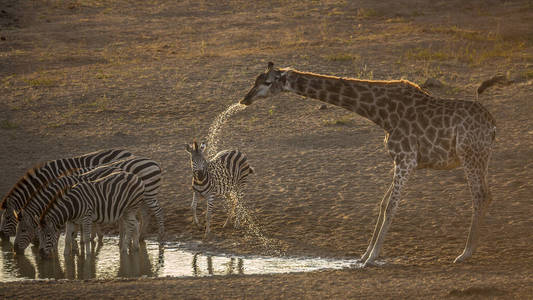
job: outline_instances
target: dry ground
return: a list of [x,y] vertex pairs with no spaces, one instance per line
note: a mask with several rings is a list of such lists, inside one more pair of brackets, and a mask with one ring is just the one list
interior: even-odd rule
[[[531,1],[427,1],[423,0],[375,1],[225,1],[135,1],[85,0],[0,1],[0,192],[5,193],[30,166],[42,161],[81,154],[103,148],[122,147],[160,162],[165,170],[160,199],[166,215],[169,240],[199,240],[203,232],[192,226],[189,208],[191,197],[189,164],[182,144],[206,135],[211,121],[229,105],[241,99],[268,61],[302,70],[341,76],[380,79],[405,78],[420,84],[433,77],[445,84],[430,91],[441,97],[474,100],[474,91],[482,81],[500,72],[516,80],[516,84],[487,90],[479,99],[493,113],[499,126],[490,171],[490,180],[494,200],[481,231],[480,247],[471,261],[457,266],[451,263],[464,247],[470,219],[470,196],[461,169],[450,171],[419,171],[412,179],[381,253],[387,264],[376,268],[267,276],[239,276],[185,279],[158,279],[70,282],[66,281],[10,283],[0,285],[1,298],[44,296],[58,298],[86,297],[217,298],[281,298],[472,297],[531,298],[533,294],[533,204],[532,200],[533,164],[532,80],[533,76],[533,5]],[[271,100],[261,101],[234,116],[222,132],[221,148],[237,147],[247,153],[256,171],[248,192],[248,206],[265,235],[277,242],[275,247],[286,254],[338,257],[359,257],[366,248],[377,217],[378,204],[390,180],[392,163],[383,148],[383,130],[370,122],[340,108],[317,109],[319,102],[287,94]],[[266,253],[270,251],[237,230],[219,228],[226,216],[220,208],[215,213],[214,238],[204,247],[238,253]]]

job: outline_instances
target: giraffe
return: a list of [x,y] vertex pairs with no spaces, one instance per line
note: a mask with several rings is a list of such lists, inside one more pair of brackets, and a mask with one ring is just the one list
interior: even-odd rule
[[382,81],[335,77],[299,71],[289,68],[277,69],[271,61],[265,71],[257,77],[253,86],[239,103],[250,106],[256,99],[272,97],[282,92],[289,92],[335,105],[356,113],[383,128],[385,132],[385,146],[394,163],[394,171],[393,180],[380,204],[378,219],[367,249],[360,259],[365,267],[374,263],[382,248],[383,242],[396,211],[403,191],[409,177],[416,169],[426,168],[447,170],[462,166],[472,195],[472,216],[469,233],[464,250],[453,262],[461,262],[471,257],[476,248],[480,225],[492,198],[487,180],[488,167],[496,130],[495,121],[490,112],[478,102],[440,99],[432,96],[415,84],[406,80]]

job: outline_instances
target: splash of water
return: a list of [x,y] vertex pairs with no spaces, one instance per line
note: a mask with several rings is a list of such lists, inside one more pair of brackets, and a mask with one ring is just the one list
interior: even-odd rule
[[231,116],[240,111],[244,110],[247,107],[244,105],[239,103],[235,103],[230,106],[224,111],[218,115],[210,126],[207,138],[207,158],[210,159],[214,157],[218,151],[218,143],[220,139],[220,134],[223,126]]
[[[287,245],[283,245],[280,241],[270,238],[265,235],[253,216],[243,203],[243,199],[234,193],[230,193],[230,199],[226,199],[227,202],[231,201],[232,203],[236,198],[235,220],[243,230],[245,239],[248,242],[255,243],[259,243],[260,247],[264,250],[266,255],[284,255],[287,247]],[[230,207],[231,203],[226,203],[226,207]]]
[[[286,246],[283,245],[278,241],[268,238],[265,236],[250,212],[243,204],[243,200],[233,193],[231,193],[230,197],[232,202],[236,198],[237,207],[235,212],[240,224],[244,229],[246,240],[250,242],[258,242],[267,253],[280,255],[284,253]],[[244,110],[246,106],[239,103],[235,103],[230,106],[224,111],[218,115],[210,126],[207,138],[207,158],[210,159],[214,157],[219,151],[218,146],[221,136],[221,130],[223,126],[231,116],[240,111]],[[230,199],[226,199],[225,205],[228,212],[232,204],[227,201]]]

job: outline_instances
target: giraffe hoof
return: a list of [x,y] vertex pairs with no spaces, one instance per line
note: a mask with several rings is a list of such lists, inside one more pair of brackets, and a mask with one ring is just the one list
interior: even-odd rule
[[375,267],[376,267],[380,265],[373,260],[368,259],[362,263],[362,268]]
[[471,255],[465,254],[461,254],[461,255],[457,257],[454,261],[454,263],[461,263],[465,261],[469,258],[471,257]]

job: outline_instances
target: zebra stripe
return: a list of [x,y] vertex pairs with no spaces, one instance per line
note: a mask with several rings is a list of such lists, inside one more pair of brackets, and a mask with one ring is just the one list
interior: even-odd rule
[[[82,169],[77,170],[78,176],[69,176],[69,185],[73,185],[82,181],[92,180],[106,176],[114,171],[120,170],[132,173],[138,176],[143,182],[145,186],[145,190],[142,209],[142,214],[147,208],[155,216],[158,222],[159,230],[158,230],[160,244],[164,243],[164,217],[163,212],[158,202],[157,197],[161,181],[161,169],[158,163],[150,159],[134,157],[136,158],[130,158],[94,168]],[[15,250],[20,251],[24,250],[32,239],[39,224],[33,220],[32,216],[41,214],[51,200],[57,193],[59,189],[67,188],[66,184],[60,185],[63,181],[61,181],[56,184],[51,184],[38,192],[33,198],[29,200],[24,208],[19,215],[21,222],[17,228],[16,238],[14,242],[15,246]],[[149,216],[141,215],[142,223],[141,235],[146,229],[149,223]],[[67,230],[68,233],[76,233],[72,230]]]
[[204,142],[199,146],[194,141],[192,145],[186,145],[186,149],[190,155],[193,174],[192,185],[193,191],[193,200],[191,205],[193,213],[194,221],[197,225],[199,224],[196,213],[197,201],[197,194],[207,199],[206,222],[206,237],[210,232],[210,214],[215,196],[224,196],[233,204],[232,211],[229,213],[224,226],[226,225],[234,213],[237,202],[244,197],[244,192],[247,176],[255,171],[249,164],[245,154],[237,150],[227,150],[219,152],[209,162],[205,157],[204,153],[206,146]]
[[100,165],[132,156],[131,152],[121,149],[107,149],[85,154],[80,156],[49,161],[29,169],[3,198],[0,204],[0,208],[3,209],[0,224],[0,237],[8,237],[14,235],[16,231],[16,226],[17,222],[15,216],[34,193],[49,182],[65,173],[79,168],[83,168]]
[[[58,194],[66,191],[76,184],[86,181],[96,180],[96,179],[110,175],[111,173],[124,170],[118,167],[106,167],[91,169],[78,169],[84,173],[79,175],[62,176],[36,192],[34,194],[20,211],[17,216],[18,224],[14,242],[14,251],[19,252],[24,251],[35,236],[35,232],[39,224],[34,216],[40,216],[49,204],[51,200],[55,198]],[[66,244],[66,248],[71,246]]]
[[52,250],[56,247],[60,229],[68,222],[80,224],[82,228],[82,241],[87,254],[91,254],[89,237],[91,230],[92,223],[114,223],[121,217],[125,222],[125,236],[120,247],[122,252],[127,251],[128,245],[133,241],[133,250],[138,249],[139,245],[138,236],[138,222],[136,218],[136,213],[142,202],[144,195],[145,187],[143,181],[134,174],[121,171],[96,180],[79,183],[59,193],[49,204],[40,217],[40,251],[44,256],[48,256]]

